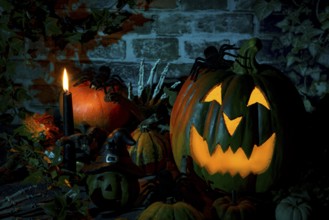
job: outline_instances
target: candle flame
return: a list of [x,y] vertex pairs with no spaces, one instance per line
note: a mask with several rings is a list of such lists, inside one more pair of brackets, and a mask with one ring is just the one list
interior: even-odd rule
[[63,74],[63,88],[64,92],[68,92],[69,85],[67,72],[65,67],[64,69]]

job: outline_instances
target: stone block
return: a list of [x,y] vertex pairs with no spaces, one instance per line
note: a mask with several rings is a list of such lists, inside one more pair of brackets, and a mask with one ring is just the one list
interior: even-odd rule
[[198,42],[192,41],[186,41],[184,42],[184,46],[185,52],[187,57],[191,59],[197,59],[195,58],[200,57],[204,58],[204,50],[209,46],[214,46],[218,49],[224,44],[231,44],[230,40],[228,39],[218,39],[218,41],[217,41],[212,40],[214,39],[206,41],[206,40]]
[[226,10],[227,8],[227,1],[225,0],[200,0],[196,1],[188,0],[181,0],[180,3],[181,8],[186,11],[197,10],[216,10],[214,9]]
[[[161,0],[153,0],[150,5],[150,8],[165,9],[173,9],[177,7],[177,5],[176,0],[166,0],[167,1]],[[180,0],[177,0],[178,1]]]
[[87,56],[92,60],[96,58],[99,59],[124,59],[126,54],[125,55],[126,47],[126,42],[122,40],[119,40],[118,42],[105,47],[103,46],[99,46],[92,50],[90,50],[87,52]]
[[132,40],[133,48],[133,52],[136,58],[142,59],[143,58],[152,60],[156,60],[158,59],[171,61],[179,58],[179,54],[178,51],[179,47],[179,43],[177,38],[145,38],[141,39],[134,39]]
[[[258,0],[251,0],[245,1],[247,0],[234,0],[235,6],[235,10],[253,10],[253,7],[255,3]],[[231,1],[233,0],[229,0],[227,1]]]
[[170,12],[166,13],[163,13],[161,17],[160,15],[156,23],[156,33],[160,35],[170,35],[175,34],[177,35],[188,34],[192,32],[192,25],[194,20],[193,16],[180,13]]
[[223,33],[227,32],[242,33],[253,33],[254,29],[253,20],[253,15],[251,14],[246,14],[224,13],[226,14],[203,15],[205,16],[198,17],[196,21],[194,22],[196,23],[195,30],[196,32],[213,33]]

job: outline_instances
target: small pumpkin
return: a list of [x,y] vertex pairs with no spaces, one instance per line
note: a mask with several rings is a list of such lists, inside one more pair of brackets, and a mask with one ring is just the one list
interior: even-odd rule
[[146,209],[141,212],[137,219],[138,220],[174,220],[178,219],[191,220],[204,220],[205,216],[199,211],[191,205],[182,201],[174,202],[167,202],[157,201],[148,206]]
[[172,150],[177,167],[181,167],[182,157],[191,155],[196,174],[210,184],[210,188],[223,190],[227,192],[234,190],[248,192],[265,192],[282,184],[287,184],[289,180],[293,180],[294,168],[298,163],[296,153],[302,151],[302,121],[306,114],[302,100],[296,88],[288,78],[275,68],[268,65],[261,65],[256,62],[256,54],[261,48],[261,41],[255,37],[244,42],[239,51],[238,57],[230,68],[213,71],[205,69],[200,73],[196,81],[191,80],[190,76],[184,83],[177,96],[171,113],[170,124],[170,135]]
[[258,219],[256,207],[252,201],[246,198],[238,198],[237,200],[235,192],[232,192],[232,196],[225,196],[218,198],[213,202],[211,210],[212,212],[213,219],[224,220],[254,220]]
[[[115,129],[123,126],[127,123],[130,118],[131,114],[130,110],[124,105],[118,102],[108,102],[104,100],[105,96],[104,89],[96,89],[92,88],[89,80],[75,86],[70,86],[68,90],[72,93],[73,113],[74,123],[76,127],[83,123],[86,123],[93,127],[97,127],[105,130],[111,132]],[[125,94],[116,87],[114,87],[114,92],[118,92],[123,95]],[[62,114],[62,94],[60,97],[60,110]]]
[[139,183],[137,178],[117,171],[106,171],[106,172],[88,175],[86,183],[88,187],[88,193],[90,198],[96,206],[102,209],[116,211],[120,210],[125,209],[133,204],[137,198],[139,193]]
[[280,201],[277,205],[275,211],[275,216],[276,220],[307,220],[311,219],[312,211],[313,210],[311,205],[310,202],[303,198],[298,196],[289,195]]
[[146,175],[151,175],[156,173],[166,167],[167,160],[170,154],[170,143],[168,137],[160,133],[154,129],[143,128],[140,126],[134,130],[131,135],[134,140],[136,141],[136,145],[127,146],[129,154],[135,164],[144,170]]

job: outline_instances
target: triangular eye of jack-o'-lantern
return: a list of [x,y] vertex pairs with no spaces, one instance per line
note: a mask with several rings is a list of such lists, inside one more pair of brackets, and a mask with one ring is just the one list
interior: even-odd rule
[[281,183],[287,177],[292,176],[291,169],[296,163],[296,149],[299,149],[301,125],[302,119],[305,113],[304,106],[298,92],[295,87],[285,75],[270,65],[261,65],[256,62],[256,55],[261,47],[261,41],[257,38],[253,38],[244,42],[239,50],[238,57],[230,68],[213,71],[201,71],[195,81],[187,79],[178,94],[171,113],[170,130],[172,149],[176,164],[179,168],[183,156],[190,155],[193,160],[195,172],[213,188],[229,191],[233,190],[246,191],[264,192]]

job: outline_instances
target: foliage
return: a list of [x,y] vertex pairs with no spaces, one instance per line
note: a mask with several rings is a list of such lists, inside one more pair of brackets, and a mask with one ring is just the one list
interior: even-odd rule
[[[110,45],[120,39],[122,35],[132,30],[135,26],[142,25],[151,19],[147,19],[142,15],[124,10],[124,6],[137,7],[146,7],[151,0],[118,0],[114,6],[115,10],[111,10],[107,8],[99,9],[88,9],[80,0],[65,1],[49,0],[51,1],[37,0],[32,1],[6,0],[0,0],[0,74],[0,92],[4,102],[0,108],[0,121],[8,124],[12,122],[17,116],[21,117],[20,113],[25,109],[23,103],[28,97],[27,92],[23,87],[14,84],[16,76],[15,64],[12,60],[16,57],[25,58],[26,65],[34,65],[37,59],[40,54],[46,55],[49,62],[56,63],[62,54],[67,60],[78,54],[80,59],[84,59],[88,63],[87,51],[95,47],[100,43],[104,46]],[[44,46],[36,48],[31,44],[36,43]]]
[[268,1],[258,0],[254,7],[255,11],[257,17],[266,24],[267,20],[271,18],[271,15],[281,15],[282,19],[274,24],[281,32],[278,36],[274,38],[271,49],[275,57],[279,62],[280,69],[293,79],[299,88],[299,92],[305,97],[305,106],[308,111],[313,111],[312,102],[312,98],[317,97],[321,97],[329,92],[328,77],[328,67],[329,33],[329,5],[327,1],[321,0],[284,1],[278,0],[272,0]]
[[22,120],[22,124],[16,129],[14,130],[20,135],[28,137],[28,139],[34,142],[38,142],[42,144],[44,148],[50,147],[54,146],[56,141],[63,135],[60,130],[55,124],[55,120],[53,116],[47,113],[39,114],[40,113],[36,113],[32,114],[29,114]]
[[[151,0],[122,0],[114,1],[114,7],[98,9],[90,9],[78,0],[67,1],[53,0],[48,1],[40,0],[30,0],[26,1],[14,0],[0,0],[0,92],[2,99],[0,110],[0,143],[2,151],[6,154],[1,157],[0,172],[1,184],[7,184],[17,180],[28,184],[47,183],[52,187],[69,188],[74,194],[59,194],[57,198],[43,207],[49,215],[65,218],[71,214],[77,214],[84,217],[87,213],[86,204],[78,197],[79,193],[76,188],[71,186],[71,175],[62,173],[60,168],[62,160],[61,154],[62,148],[53,144],[61,135],[60,131],[53,122],[49,115],[34,114],[27,111],[24,105],[25,100],[32,99],[24,86],[16,84],[17,75],[15,59],[24,59],[26,65],[33,67],[38,61],[41,55],[54,64],[61,59],[70,60],[78,54],[78,59],[88,63],[87,51],[99,45],[107,46],[117,41],[136,26],[140,26],[150,20],[132,10],[125,10],[129,7],[147,8]],[[82,179],[84,175],[78,173],[73,177]],[[35,48],[34,44],[43,46]],[[24,172],[15,172],[19,170]]]
[[[141,25],[150,20],[143,17],[143,15],[124,9],[125,6],[134,7],[142,7],[146,8],[150,1],[146,0],[125,0],[115,1],[111,9],[106,8],[100,9],[89,9],[78,0],[68,1],[61,1],[53,0],[49,1],[39,0],[32,1],[4,0],[0,0],[0,91],[2,103],[0,109],[0,142],[2,149],[8,150],[12,150],[19,146],[26,146],[30,145],[33,138],[40,140],[41,136],[35,136],[35,134],[28,136],[26,127],[16,131],[13,128],[32,113],[27,111],[24,105],[25,101],[32,98],[27,90],[24,86],[16,84],[16,66],[14,59],[18,57],[24,57],[27,65],[34,65],[38,60],[38,54],[46,54],[49,61],[54,63],[58,61],[59,57],[64,54],[66,59],[72,58],[77,51],[79,55],[79,59],[83,58],[86,59],[86,54],[87,50],[97,46],[96,42],[100,42],[104,46],[109,45],[126,33],[130,31],[137,25]],[[42,124],[32,120],[24,125],[36,128],[41,129]],[[36,48],[31,45],[36,42],[45,46]],[[21,143],[23,138],[24,143]]]
[[60,193],[52,200],[48,202],[41,204],[41,206],[47,215],[53,217],[53,219],[66,219],[70,217],[71,216],[78,217],[81,219],[86,216],[88,215],[88,201],[86,200],[81,199],[80,188],[76,185],[70,189],[65,193],[64,194]]

